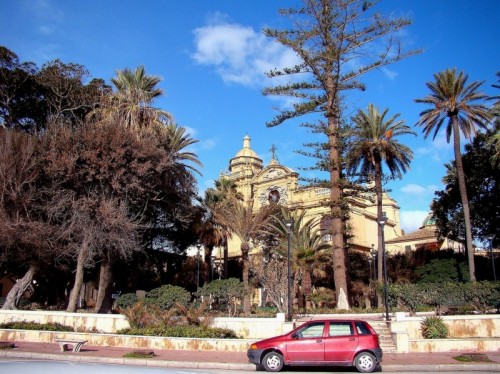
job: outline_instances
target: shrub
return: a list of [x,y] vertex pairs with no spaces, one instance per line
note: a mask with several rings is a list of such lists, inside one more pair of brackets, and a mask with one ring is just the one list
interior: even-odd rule
[[388,289],[389,299],[391,300],[395,300],[395,303],[400,306],[407,310],[411,315],[415,315],[418,308],[422,303],[422,297],[421,293],[419,289],[416,285],[412,284],[391,284]]
[[132,329],[133,328],[143,328],[147,326],[154,326],[167,325],[175,322],[174,317],[176,313],[175,308],[167,311],[161,309],[155,305],[146,305],[144,301],[141,300],[130,307],[120,310],[126,317]]
[[72,327],[52,322],[42,324],[35,322],[20,321],[18,322],[11,322],[0,324],[0,329],[15,329],[26,330],[47,331],[52,331],[71,332],[75,330]]
[[231,305],[236,306],[236,300],[244,298],[244,289],[243,282],[235,278],[230,278],[228,279],[220,280],[215,280],[204,285],[198,292],[198,296],[202,296],[209,299],[212,308],[219,310],[229,310]]
[[169,285],[165,285],[158,288],[156,288],[148,292],[145,296],[145,303],[149,305],[155,305],[161,309],[166,310],[170,309],[174,307],[176,303],[187,306],[191,299],[190,293],[185,289],[181,287]]
[[143,351],[137,350],[135,351],[129,352],[123,355],[123,357],[128,358],[151,358],[155,356],[156,356],[153,350]]
[[233,330],[221,328],[206,328],[199,326],[182,325],[184,326],[170,326],[154,327],[138,328],[124,329],[117,332],[118,334],[129,335],[153,336],[172,337],[208,338],[221,339],[227,338],[229,339],[234,338],[238,338]]
[[497,310],[500,306],[500,282],[492,282],[485,281],[481,282],[475,282],[462,285],[463,294],[463,298],[466,304],[471,304],[478,312],[485,313],[490,309],[496,308]]
[[139,300],[136,294],[134,293],[127,293],[119,296],[116,302],[116,304],[119,308],[123,309],[128,308],[132,306],[138,302]]
[[441,317],[437,316],[431,316],[425,318],[421,324],[421,328],[422,334],[425,339],[443,339],[447,338],[449,333],[448,328],[443,321]]

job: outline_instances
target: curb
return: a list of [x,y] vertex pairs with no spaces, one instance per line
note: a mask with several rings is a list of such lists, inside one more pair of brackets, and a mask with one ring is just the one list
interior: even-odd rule
[[[156,367],[165,367],[195,369],[210,369],[233,370],[255,371],[256,365],[249,363],[232,363],[210,362],[194,362],[144,359],[130,358],[122,358],[87,356],[64,354],[53,354],[30,352],[18,352],[0,351],[0,358],[64,361],[126,365]],[[398,364],[382,365],[383,372],[406,372],[410,371],[419,372],[474,372],[478,371],[495,372],[500,372],[500,363],[468,364],[457,363],[457,364],[418,365],[414,364]]]

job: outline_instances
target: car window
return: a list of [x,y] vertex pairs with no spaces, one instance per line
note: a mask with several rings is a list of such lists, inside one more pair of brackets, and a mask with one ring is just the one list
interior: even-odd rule
[[310,324],[303,329],[299,330],[298,334],[297,332],[297,337],[302,338],[322,337],[323,335],[324,327],[325,323],[323,322],[319,322],[321,323],[316,323]]
[[371,333],[365,323],[358,321],[359,322],[355,322],[357,333],[360,335],[370,335]]
[[329,336],[340,336],[353,335],[354,333],[353,329],[352,324],[351,322],[330,322],[329,331]]

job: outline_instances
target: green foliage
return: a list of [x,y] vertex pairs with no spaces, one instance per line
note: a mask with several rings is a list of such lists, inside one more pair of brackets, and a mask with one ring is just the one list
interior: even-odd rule
[[124,358],[151,358],[155,356],[154,350],[153,352],[152,350],[146,351],[136,351],[138,350],[130,352],[129,352],[123,355]]
[[486,281],[484,282],[467,283],[467,284],[461,286],[463,294],[463,299],[466,304],[471,304],[478,312],[485,313],[492,308],[500,309],[500,282],[490,282]]
[[18,322],[11,322],[0,324],[0,329],[14,329],[25,330],[48,331],[53,331],[70,332],[74,331],[73,327],[68,326],[57,323],[51,322],[42,324],[40,323],[24,321]]
[[[470,214],[473,237],[484,241],[487,236],[494,234],[496,238],[500,238],[500,199],[496,198],[500,195],[500,168],[496,167],[491,161],[495,153],[494,147],[488,146],[488,141],[493,135],[495,131],[489,130],[484,133],[478,132],[471,143],[465,145],[465,151],[463,155],[463,166],[467,188],[467,193],[470,204]],[[447,184],[442,191],[436,191],[436,197],[431,206],[440,235],[454,239],[465,236],[462,208],[458,183],[456,166],[454,162],[446,163],[447,173],[443,181]]]
[[410,312],[411,316],[415,314],[417,309],[422,303],[422,296],[420,292],[419,288],[412,284],[404,283],[406,284],[390,284],[388,290],[389,298],[395,300],[396,304],[401,306]]
[[465,306],[469,305],[475,308],[475,310],[485,313],[490,309],[497,308],[500,306],[500,282],[480,282],[458,283],[447,282],[447,283],[396,284],[389,285],[389,300],[394,300],[397,305],[401,306],[413,314],[423,306],[433,306],[437,314],[441,314],[442,308],[446,306]]
[[462,282],[469,281],[468,266],[465,261],[460,261],[455,258],[450,258],[446,259],[434,259],[422,266],[418,267],[415,271],[419,278],[416,282],[420,283],[432,283],[455,282]]
[[207,328],[200,326],[180,325],[178,326],[167,326],[124,329],[117,332],[118,334],[127,335],[159,336],[168,337],[178,337],[201,338],[209,338],[220,339],[227,338],[229,339],[238,338],[234,331],[222,328]]
[[243,282],[235,278],[228,278],[230,279],[216,280],[206,284],[199,290],[198,295],[207,298],[209,298],[212,308],[219,310],[225,310],[231,306],[237,299],[241,300],[245,294]]
[[132,306],[138,302],[139,300],[136,294],[134,293],[127,293],[119,296],[116,302],[117,306],[122,309],[128,308]]
[[436,316],[425,317],[421,324],[421,328],[422,334],[425,339],[443,339],[447,338],[449,333],[448,328],[440,317]]
[[181,287],[177,286],[169,285],[165,285],[158,288],[156,288],[146,293],[145,298],[145,304],[150,305],[154,305],[158,307],[163,310],[171,309],[176,306],[176,303],[187,306],[190,301],[191,297],[190,293],[185,289]]

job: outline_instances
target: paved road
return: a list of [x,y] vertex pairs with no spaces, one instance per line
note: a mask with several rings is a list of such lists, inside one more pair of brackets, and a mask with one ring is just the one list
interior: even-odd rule
[[[203,369],[195,369],[155,367],[123,365],[116,365],[96,363],[87,363],[63,361],[27,360],[5,359],[0,361],[0,373],[3,374],[50,374],[59,373],[82,374],[161,374],[238,374],[242,372],[241,370]],[[300,368],[288,368],[281,373],[306,374],[306,373],[325,374],[331,374],[332,372],[347,373],[356,373],[357,371],[353,368],[329,368],[326,372],[324,368]],[[492,373],[487,371],[462,371],[462,373],[481,374],[487,374]],[[418,374],[423,372],[407,371],[394,372],[392,373]],[[440,372],[440,374],[457,374],[457,372]],[[257,372],[254,370],[245,370],[244,372]],[[260,370],[259,373],[266,373]],[[380,368],[377,372],[381,372]]]
[[[115,365],[96,363],[87,363],[63,361],[25,360],[0,360],[0,373],[3,374],[53,374],[57,373],[78,374],[147,374],[220,374],[216,371],[195,369],[182,369],[158,367],[154,367],[123,365]],[[233,374],[236,372],[232,371]]]

